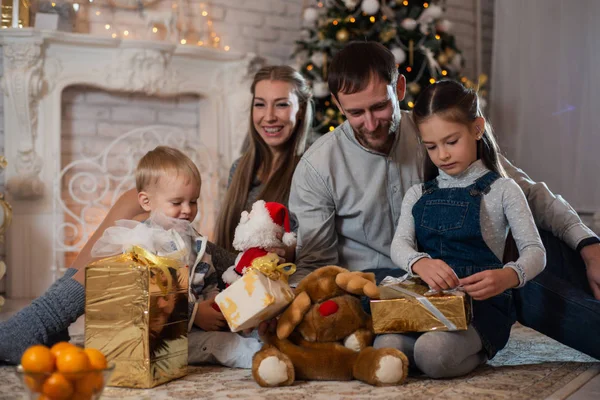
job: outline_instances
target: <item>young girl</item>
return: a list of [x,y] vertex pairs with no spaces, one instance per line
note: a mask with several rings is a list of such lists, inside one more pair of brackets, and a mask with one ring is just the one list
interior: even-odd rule
[[[512,324],[517,320],[510,288],[520,287],[541,272],[545,265],[545,251],[525,197],[518,185],[512,179],[507,178],[498,158],[499,151],[490,127],[482,117],[476,93],[453,81],[440,81],[426,88],[417,101],[413,111],[413,116],[420,133],[420,139],[427,152],[423,184],[413,185],[403,200],[400,219],[391,248],[391,257],[395,264],[407,271],[409,275],[417,275],[436,291],[460,287],[473,298],[473,320],[467,331],[445,332],[429,332],[422,334],[393,334],[378,336],[375,347],[395,346],[405,352],[422,372],[433,378],[447,378],[467,374],[493,356],[507,344]],[[508,228],[511,229],[520,254],[519,260],[503,265],[502,260]]]

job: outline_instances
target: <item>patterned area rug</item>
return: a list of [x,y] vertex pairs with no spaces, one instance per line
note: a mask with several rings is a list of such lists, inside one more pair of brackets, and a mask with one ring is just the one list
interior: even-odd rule
[[[529,329],[515,325],[508,346],[489,363],[467,376],[451,380],[434,380],[423,378],[409,378],[405,384],[397,387],[373,387],[356,381],[346,382],[298,382],[291,387],[269,389],[261,388],[253,381],[250,371],[209,366],[190,367],[188,377],[148,390],[106,388],[102,399],[268,399],[288,400],[295,399],[321,399],[326,400],[411,398],[411,400],[430,399],[442,400],[447,399],[506,399],[515,400],[544,399],[550,396],[554,399],[564,399],[600,372],[600,362],[562,345]],[[14,399],[23,398],[23,391],[11,367],[1,367],[0,372],[0,399]]]

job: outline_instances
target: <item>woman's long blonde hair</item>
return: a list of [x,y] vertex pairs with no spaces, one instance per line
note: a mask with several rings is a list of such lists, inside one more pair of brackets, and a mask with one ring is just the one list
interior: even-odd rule
[[[247,201],[250,188],[259,170],[266,181],[262,181],[263,187],[257,199],[287,204],[294,171],[305,149],[308,134],[311,127],[313,109],[311,92],[307,81],[296,71],[291,67],[283,65],[281,66],[267,66],[258,71],[254,77],[251,87],[252,98],[248,146],[240,159],[228,189],[216,224],[215,243],[221,247],[231,251],[235,251],[232,246],[234,232]],[[298,121],[290,138],[284,145],[284,152],[279,160],[276,173],[270,174],[273,160],[272,154],[268,146],[254,127],[253,120],[253,108],[256,84],[265,80],[286,82],[292,85],[293,89],[299,100]]]

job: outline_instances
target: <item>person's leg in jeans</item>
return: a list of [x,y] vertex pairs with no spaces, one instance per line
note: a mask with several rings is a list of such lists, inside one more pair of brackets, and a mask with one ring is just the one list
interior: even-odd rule
[[539,231],[547,253],[547,264],[545,270],[522,288],[514,290],[514,296],[518,320],[522,324],[550,337],[564,344],[600,360],[600,302],[593,297],[587,278],[584,263],[579,254],[572,250],[564,243],[547,231]]

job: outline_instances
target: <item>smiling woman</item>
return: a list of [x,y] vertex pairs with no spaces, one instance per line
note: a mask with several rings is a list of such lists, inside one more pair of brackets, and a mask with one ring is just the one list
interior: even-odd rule
[[230,174],[228,190],[216,226],[216,244],[233,252],[232,244],[235,228],[239,220],[241,212],[249,209],[256,200],[277,202],[287,205],[292,177],[296,166],[305,149],[307,136],[311,127],[312,115],[312,96],[307,82],[299,73],[289,66],[270,66],[262,68],[255,76],[251,88],[253,95],[250,120],[249,144],[240,158],[233,163]]

